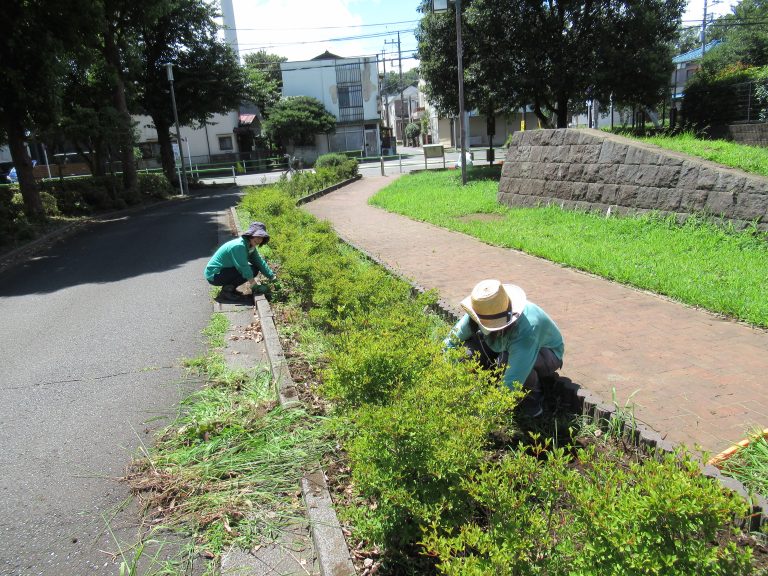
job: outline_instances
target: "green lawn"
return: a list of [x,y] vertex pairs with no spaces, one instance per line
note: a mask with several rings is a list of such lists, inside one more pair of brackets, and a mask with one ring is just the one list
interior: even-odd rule
[[497,204],[498,176],[487,169],[474,169],[467,187],[460,187],[460,176],[457,171],[423,172],[402,177],[373,197],[370,202],[387,210],[468,234],[490,244],[512,248],[623,283],[669,296],[680,301],[734,317],[759,326],[768,327],[768,237],[765,233],[730,231],[693,217],[682,227],[669,220],[651,216],[624,218],[564,210],[557,207],[535,208],[509,208]]
[[688,132],[677,136],[660,136],[640,138],[640,140],[654,144],[664,148],[674,150],[715,162],[765,176],[768,176],[768,148],[749,146],[723,140],[707,140],[699,139]]

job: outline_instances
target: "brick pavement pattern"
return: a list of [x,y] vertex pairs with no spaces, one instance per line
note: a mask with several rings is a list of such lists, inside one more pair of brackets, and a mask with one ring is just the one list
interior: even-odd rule
[[305,210],[331,223],[340,236],[397,269],[403,276],[428,289],[436,288],[442,298],[457,311],[460,300],[468,295],[475,284],[486,277],[519,284],[531,300],[544,308],[561,328],[566,344],[564,366],[559,373],[611,403],[613,389],[621,406],[631,397],[636,417],[669,440],[716,454],[745,436],[752,427],[768,428],[768,395],[765,388],[768,371],[768,333],[716,315],[512,250],[491,246],[468,236],[405,218],[368,205],[368,198],[393,181],[396,177],[368,177],[303,206]]

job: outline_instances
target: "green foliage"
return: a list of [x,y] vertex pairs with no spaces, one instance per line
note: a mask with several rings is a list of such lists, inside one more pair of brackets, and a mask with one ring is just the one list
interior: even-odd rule
[[540,444],[531,452],[519,449],[507,455],[499,462],[486,465],[481,471],[466,481],[468,491],[485,513],[479,514],[454,532],[446,532],[441,524],[432,524],[425,540],[427,548],[439,556],[441,572],[451,575],[465,574],[534,575],[634,575],[683,576],[693,574],[717,576],[751,574],[750,550],[739,550],[732,544],[718,547],[711,544],[728,523],[734,511],[743,509],[744,503],[735,494],[725,492],[715,483],[701,475],[695,461],[671,454],[632,463],[627,467],[617,466],[618,455],[611,449],[596,451],[594,446],[578,450],[573,457],[562,449],[545,449]]
[[[491,244],[512,248],[617,281],[669,296],[686,303],[729,315],[760,326],[768,326],[768,287],[764,280],[768,275],[768,236],[754,227],[738,232],[727,226],[717,225],[711,218],[691,217],[681,227],[674,218],[655,215],[605,218],[603,214],[561,209],[556,206],[536,208],[510,208],[497,203],[498,180],[475,180],[472,170],[468,186],[460,186],[460,176],[453,172],[432,172],[409,175],[394,182],[371,199],[371,204],[424,221],[468,234]],[[489,222],[465,217],[479,213],[499,215]]]
[[294,96],[281,99],[267,111],[269,116],[265,121],[263,127],[265,132],[272,141],[283,147],[290,143],[297,145],[313,145],[315,135],[329,133],[335,130],[336,118],[326,110],[320,100],[307,96]]
[[152,198],[163,199],[167,198],[175,193],[174,188],[166,178],[160,174],[140,174],[138,176],[139,189],[142,196],[146,196]]
[[409,285],[393,278],[340,243],[328,226],[298,209],[285,192],[274,188],[248,191],[243,203],[248,218],[269,221],[282,279],[306,311],[312,326],[328,335],[328,362],[320,391],[333,407],[333,421],[348,456],[355,501],[342,514],[353,523],[356,537],[385,546],[385,550],[424,553],[438,560],[440,571],[449,574],[569,575],[618,574],[748,574],[748,553],[716,544],[717,532],[746,507],[737,497],[724,495],[716,483],[699,475],[696,465],[681,456],[650,459],[625,467],[615,454],[553,448],[547,440],[504,454],[499,452],[496,438],[508,437],[519,395],[502,386],[498,373],[483,371],[473,362],[456,362],[458,353],[442,353],[440,339],[449,327],[423,311],[434,295],[411,299]]
[[331,178],[338,178],[338,181],[349,179],[358,175],[358,167],[359,165],[357,160],[341,153],[332,153],[319,156],[315,163],[315,170],[319,173],[325,173]]
[[[10,186],[4,185],[0,187],[0,246],[12,245],[18,242],[29,239],[33,236],[33,230],[28,221],[23,211],[23,202],[19,202],[20,196],[17,185]],[[19,199],[15,199],[17,195]]]
[[[746,119],[746,111],[736,105],[748,92],[755,90],[750,83],[761,90],[768,90],[764,87],[768,84],[768,66],[758,67],[749,67],[739,64],[735,64],[712,73],[704,72],[695,75],[686,86],[683,104],[684,120],[699,129],[706,129],[707,127],[724,125],[730,122]],[[759,99],[752,112],[753,118],[757,118],[761,111]],[[764,100],[763,105],[768,105]]]
[[402,80],[399,72],[387,71],[382,82],[382,93],[390,95],[394,95],[399,94],[402,89],[415,85],[418,83],[420,77],[418,68],[413,68],[402,73]]
[[244,63],[247,82],[246,88],[249,100],[255,103],[264,115],[280,100],[282,85],[282,76],[279,63],[285,62],[288,58],[268,53],[262,49],[258,51],[249,53],[244,56]]
[[708,52],[701,63],[705,74],[712,75],[735,65],[750,67],[759,67],[768,66],[768,32],[764,23],[768,17],[768,4],[763,0],[742,0],[732,7],[731,12],[719,18],[707,29],[723,42]]
[[415,122],[411,122],[406,125],[405,132],[406,139],[412,144],[410,145],[415,145],[419,136],[421,133],[421,125]]
[[739,144],[731,141],[706,139],[698,137],[690,131],[673,136],[657,136],[642,138],[643,140],[667,149],[675,150],[749,172],[762,175],[768,177],[768,148]]
[[[461,20],[472,33],[463,35],[464,71],[464,99],[468,109],[513,111],[523,105],[533,105],[534,111],[545,126],[567,127],[569,108],[592,98],[607,102],[613,93],[613,101],[655,105],[665,92],[671,70],[671,42],[676,38],[678,21],[684,6],[683,0],[629,0],[617,2],[554,1],[541,4],[522,0],[499,2],[491,0],[476,0],[465,3]],[[426,82],[426,92],[439,111],[445,115],[458,112],[455,13],[433,14],[430,0],[421,0],[419,9],[424,15],[416,31],[421,73]]]

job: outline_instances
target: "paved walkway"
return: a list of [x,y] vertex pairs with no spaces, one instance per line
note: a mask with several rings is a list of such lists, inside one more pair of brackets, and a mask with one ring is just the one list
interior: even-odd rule
[[566,342],[565,364],[560,373],[611,403],[613,388],[621,405],[632,395],[636,416],[671,441],[717,453],[744,437],[753,426],[768,427],[768,332],[720,318],[715,315],[511,250],[490,246],[468,236],[407,219],[367,205],[367,199],[395,179],[391,177],[368,177],[308,204],[303,207],[320,218],[330,220],[339,235],[376,256],[421,286],[438,289],[441,297],[455,308],[479,280],[492,277],[523,286],[530,300],[542,306],[560,326]]

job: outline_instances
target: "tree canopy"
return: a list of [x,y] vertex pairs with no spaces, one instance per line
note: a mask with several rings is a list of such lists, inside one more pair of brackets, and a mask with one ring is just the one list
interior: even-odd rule
[[266,115],[266,111],[277,103],[281,96],[282,86],[282,75],[279,63],[285,62],[287,58],[261,50],[245,55],[244,60],[246,79],[246,91],[248,99],[259,107],[262,114]]
[[335,116],[326,110],[321,102],[313,97],[305,96],[291,96],[278,101],[268,112],[268,117],[264,124],[264,129],[268,137],[280,146],[284,146],[290,143],[297,145],[313,145],[315,134],[334,132],[336,121]]
[[[509,111],[530,104],[544,125],[567,126],[570,107],[591,99],[607,101],[612,96],[617,101],[654,105],[664,91],[671,71],[672,43],[676,38],[684,0],[515,0],[501,3],[490,0],[466,0],[462,16],[465,107]],[[423,0],[420,9],[424,14],[416,32],[421,74],[427,83],[426,92],[442,114],[455,114],[458,110],[455,13],[434,14],[430,12],[431,1]]]
[[390,95],[398,93],[403,89],[409,86],[417,84],[420,78],[418,67],[403,72],[401,82],[399,71],[392,70],[385,73],[382,83],[382,93]]
[[732,66],[757,67],[768,65],[768,0],[743,0],[733,7],[731,13],[718,18],[708,29],[708,34],[712,31],[711,37],[716,37],[724,41],[706,54],[702,64],[705,73],[713,74]]

